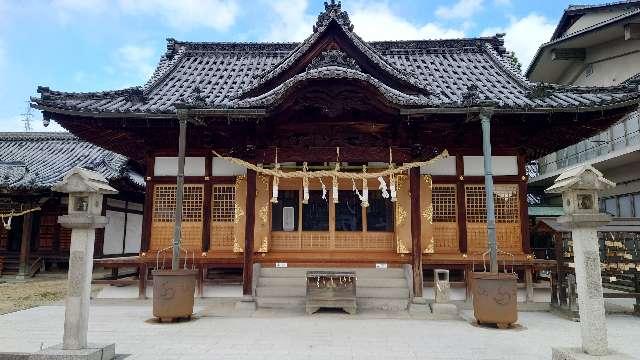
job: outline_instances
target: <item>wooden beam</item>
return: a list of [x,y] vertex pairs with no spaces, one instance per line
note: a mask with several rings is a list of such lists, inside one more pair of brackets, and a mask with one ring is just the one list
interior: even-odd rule
[[626,24],[624,30],[625,28],[625,40],[640,40],[640,23],[633,23],[631,24]]
[[411,227],[413,271],[413,291],[414,297],[422,297],[423,289],[422,255],[421,234],[420,198],[420,168],[412,168],[410,171],[409,181],[411,200]]
[[459,249],[461,254],[467,253],[468,248],[467,241],[466,216],[465,196],[463,156],[461,155],[456,155],[456,200],[458,233]]
[[552,60],[561,60],[580,61],[584,61],[586,57],[586,50],[583,48],[556,48],[551,51],[551,56]]
[[252,295],[253,261],[254,226],[255,220],[255,207],[256,185],[256,172],[252,170],[247,170],[247,187],[246,206],[245,210],[246,214],[245,231],[245,240],[243,256],[243,295],[250,296]]

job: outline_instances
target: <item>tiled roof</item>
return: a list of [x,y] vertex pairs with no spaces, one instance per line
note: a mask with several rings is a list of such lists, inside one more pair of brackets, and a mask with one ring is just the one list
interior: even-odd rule
[[64,175],[72,168],[78,166],[96,171],[104,176],[110,181],[126,178],[139,187],[144,187],[144,179],[139,175],[128,168],[128,158],[79,139],[68,133],[0,133],[0,191],[23,190],[41,190],[50,189],[52,185],[61,180]]
[[[52,112],[87,113],[99,116],[147,116],[151,114],[175,114],[175,103],[197,103],[200,107],[230,109],[258,107],[268,108],[278,102],[289,86],[308,79],[336,77],[365,81],[373,85],[392,103],[399,107],[444,108],[463,108],[491,101],[500,109],[519,110],[539,109],[547,111],[611,105],[638,97],[638,86],[621,86],[613,88],[564,88],[547,86],[543,89],[529,82],[511,67],[510,56],[504,48],[502,36],[469,39],[380,42],[365,42],[355,34],[346,14],[332,2],[320,16],[311,36],[301,43],[199,43],[168,40],[167,49],[151,79],[142,87],[109,92],[73,93],[53,91],[48,88],[38,88],[41,97],[32,99],[36,108]],[[351,44],[390,78],[414,88],[411,95],[376,79],[376,75],[353,69],[335,68],[329,65],[322,68],[308,68],[256,94],[257,89],[285,72],[301,59],[329,26],[343,32]]]

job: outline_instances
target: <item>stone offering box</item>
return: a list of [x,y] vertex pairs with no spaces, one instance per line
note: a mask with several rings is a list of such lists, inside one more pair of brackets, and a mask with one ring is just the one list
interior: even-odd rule
[[356,300],[356,276],[355,272],[345,271],[308,271],[306,277],[306,310],[307,314],[311,314],[322,308],[340,308],[350,314],[355,314],[357,309]]

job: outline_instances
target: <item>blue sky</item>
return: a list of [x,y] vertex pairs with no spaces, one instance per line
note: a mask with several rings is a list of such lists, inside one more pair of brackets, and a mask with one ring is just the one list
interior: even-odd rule
[[[29,0],[0,0],[0,131],[23,131],[22,114],[26,111],[28,97],[34,95],[38,84],[65,91],[89,91],[114,89],[144,84],[165,48],[167,37],[193,41],[299,41],[309,35],[317,14],[324,8],[321,0]],[[573,1],[551,0],[392,0],[345,0],[342,5],[349,13],[356,32],[366,40],[380,40],[470,37],[506,32],[506,46],[516,53],[526,67],[539,45],[548,40],[564,9]],[[39,111],[34,111],[33,130],[44,130]],[[599,3],[604,1],[578,0],[578,3]],[[62,130],[55,123],[46,130]]]

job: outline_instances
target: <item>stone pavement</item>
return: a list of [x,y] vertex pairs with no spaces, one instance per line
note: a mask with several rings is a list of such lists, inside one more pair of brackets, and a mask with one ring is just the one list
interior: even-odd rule
[[[92,305],[89,329],[89,342],[116,342],[118,354],[129,354],[126,359],[366,359],[550,359],[552,346],[579,346],[579,325],[545,312],[520,312],[519,328],[508,330],[479,328],[471,324],[472,312],[465,312],[466,321],[441,321],[417,320],[398,314],[363,313],[353,317],[338,313],[322,313],[306,316],[295,312],[258,310],[251,318],[228,314],[223,317],[215,316],[211,303],[201,301],[196,309],[200,315],[195,321],[172,324],[157,324],[151,321],[150,301],[114,300],[98,300]],[[61,305],[39,307],[0,316],[0,351],[34,351],[61,342],[65,309]],[[640,359],[640,319],[630,316],[615,315],[607,317],[611,347]]]

